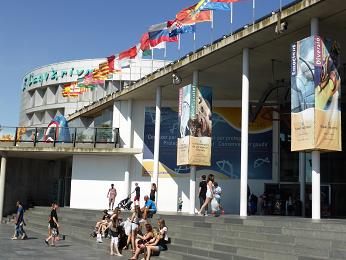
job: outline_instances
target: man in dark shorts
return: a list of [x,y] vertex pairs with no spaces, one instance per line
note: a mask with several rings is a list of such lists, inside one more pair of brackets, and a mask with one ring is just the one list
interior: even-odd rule
[[[200,208],[201,208],[204,203],[206,199],[207,186],[206,175],[202,175],[201,178],[202,179],[200,183],[199,184],[199,192]],[[205,212],[209,211],[208,210],[208,206],[205,207]]]
[[[49,225],[51,232],[51,234],[45,241],[46,244],[51,246],[55,246],[55,242],[59,240],[59,226],[57,212],[58,207],[57,203],[53,203],[51,212],[49,218]],[[51,242],[49,245],[49,241],[51,240]]]
[[140,204],[140,186],[139,188],[138,183],[135,183],[135,190],[130,194],[135,193],[134,202],[135,207],[136,205],[136,200],[137,202],[138,207]]

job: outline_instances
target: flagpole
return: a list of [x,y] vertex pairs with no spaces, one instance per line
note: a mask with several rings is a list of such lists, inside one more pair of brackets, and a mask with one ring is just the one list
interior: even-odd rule
[[152,48],[152,52],[151,61],[151,68],[153,74],[153,70],[154,56],[154,48]]
[[140,60],[140,77],[139,77],[141,80],[142,76],[142,57]]
[[129,85],[133,85],[131,84],[132,82],[132,74],[131,76],[132,72],[132,67],[131,69],[132,65],[131,67],[131,61],[129,65],[130,71],[130,80]]
[[253,0],[253,27],[255,23],[255,0]]
[[193,47],[195,51],[196,49],[196,35],[197,27],[196,25],[195,30],[193,34],[193,42],[194,40]]
[[213,42],[213,37],[214,23],[214,19],[213,10],[211,10],[211,14],[212,18],[211,23],[211,45]]
[[165,44],[164,53],[164,66],[166,66],[166,62],[167,50],[167,44]]
[[233,1],[231,4],[231,35],[233,35]]
[[180,58],[181,44],[181,36],[179,33],[178,38],[178,50],[179,56]]
[[282,11],[282,0],[279,1],[280,7],[279,8],[281,13]]

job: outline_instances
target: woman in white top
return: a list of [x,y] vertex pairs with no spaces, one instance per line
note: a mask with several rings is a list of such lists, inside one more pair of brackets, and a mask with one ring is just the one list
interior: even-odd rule
[[202,215],[202,211],[204,211],[205,207],[210,203],[213,198],[214,179],[214,175],[209,173],[207,181],[207,186],[206,199],[204,203],[198,212],[198,215]]

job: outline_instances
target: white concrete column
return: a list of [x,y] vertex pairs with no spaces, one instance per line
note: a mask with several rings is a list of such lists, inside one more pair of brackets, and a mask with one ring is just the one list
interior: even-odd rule
[[6,166],[7,160],[6,155],[2,154],[0,154],[2,156],[1,159],[0,176],[0,223],[2,222],[3,216],[4,198],[5,194],[5,190],[6,172]]
[[[127,102],[127,131],[128,131],[127,135],[127,139],[125,147],[128,148],[132,148],[133,144],[133,140],[132,121],[132,107],[133,103],[131,98]],[[130,185],[131,181],[130,178],[130,174],[132,159],[132,155],[128,155],[128,163],[127,168],[125,171],[124,175],[125,195],[129,195],[130,191]]]
[[243,58],[242,71],[243,69],[242,78],[242,101],[241,136],[241,166],[240,187],[240,216],[247,216],[247,204],[248,200],[247,196],[248,176],[248,129],[249,107],[249,48],[245,48],[243,51]]
[[[196,166],[191,165],[190,168],[190,214],[194,214],[195,212],[196,204],[195,206],[196,194]],[[199,87],[199,70],[198,72],[197,70],[193,72],[193,85],[197,87]]]
[[300,191],[300,200],[302,203],[302,215],[304,218],[305,214],[305,194],[306,176],[306,156],[305,152],[299,152],[299,173]]
[[127,168],[125,171],[124,176],[124,184],[125,188],[124,193],[125,191],[125,196],[129,195],[130,193],[130,188],[131,190],[130,183],[130,175],[131,163],[132,159],[131,161],[132,156],[130,155],[128,155],[127,162],[128,163]]
[[[312,219],[320,219],[320,210],[321,212],[320,205],[320,152],[318,151],[313,151],[312,154]],[[318,18],[312,18],[311,21],[311,36],[320,34],[319,33],[319,22]]]
[[312,151],[312,219],[320,219],[320,211],[321,213],[320,206],[320,152],[318,151]]
[[280,115],[277,111],[273,111],[272,115],[273,117],[273,128],[272,145],[273,143],[272,150],[272,178],[274,182],[279,183],[280,177]]
[[154,183],[158,186],[159,165],[159,156],[160,146],[159,148],[160,140],[160,133],[161,113],[161,105],[162,89],[161,85],[156,88],[156,104],[155,123],[155,127],[154,148],[154,157],[153,170],[152,183]]
[[132,124],[132,109],[133,103],[132,99],[129,99],[127,103],[128,107],[127,108],[127,127],[128,135],[127,133],[128,138],[126,146],[128,148],[132,148],[133,139]]
[[196,195],[195,197],[196,191],[196,166],[191,166],[190,169],[190,212],[188,213],[192,214],[196,214],[195,213],[196,204],[195,206]]

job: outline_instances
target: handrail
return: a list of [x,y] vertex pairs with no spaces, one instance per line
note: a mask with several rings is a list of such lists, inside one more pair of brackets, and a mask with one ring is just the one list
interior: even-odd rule
[[43,143],[50,144],[54,147],[60,145],[71,144],[74,148],[80,144],[92,144],[96,148],[98,144],[114,144],[114,147],[120,147],[120,141],[119,128],[105,127],[56,127],[52,126],[48,127],[4,127],[0,126],[0,146],[5,145],[7,146],[12,143],[12,146],[19,146],[23,143],[32,143],[34,147]]

